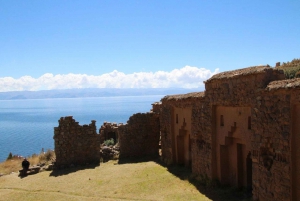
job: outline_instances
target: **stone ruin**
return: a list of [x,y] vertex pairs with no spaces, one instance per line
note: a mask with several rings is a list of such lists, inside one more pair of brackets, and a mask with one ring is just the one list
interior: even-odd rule
[[129,119],[126,124],[119,123],[121,124],[104,122],[104,123],[99,130],[101,138],[101,143],[112,138],[116,137],[115,141],[118,145],[118,151],[120,151],[119,158],[134,157],[158,156],[160,132],[159,121],[159,113],[153,112],[153,108],[151,112],[145,113],[139,113],[132,115]]
[[248,189],[253,195],[253,200],[300,200],[300,161],[300,136],[300,79],[286,80],[282,70],[272,68],[268,66],[258,66],[217,74],[205,82],[205,91],[181,95],[166,96],[162,100],[160,117],[162,152],[162,159],[169,164],[181,164],[191,167],[194,174],[201,175],[212,179],[217,179],[222,184]]
[[99,130],[100,135],[100,139],[101,145],[104,141],[108,140],[113,139],[116,144],[119,140],[118,133],[118,127],[123,124],[122,123],[118,124],[116,123],[104,122],[102,126],[101,126]]
[[[118,124],[116,123],[104,122],[102,126],[101,126],[99,130],[100,136],[100,141],[101,145],[100,150],[100,156],[103,160],[103,162],[105,162],[109,160],[119,158],[119,148],[120,150],[119,143],[118,127],[123,124],[122,123]],[[112,138],[115,144],[116,145],[111,145],[107,146],[104,141],[111,140]]]
[[96,127],[95,122],[97,121],[92,121],[91,124],[82,126],[74,120],[72,116],[66,117],[61,117],[59,121],[59,126],[54,128],[54,133],[55,149],[56,159],[55,166],[58,168],[67,167],[73,165],[84,165],[90,163],[100,163],[100,157],[99,153],[100,147],[100,135],[96,133]]
[[131,116],[127,122],[127,124],[119,126],[119,138],[120,154],[120,158],[133,157],[156,156],[158,157],[160,132],[159,115],[158,113],[150,112],[148,113],[138,113]]
[[[205,91],[185,94],[166,96],[158,103],[154,103],[152,111],[143,114],[139,113],[131,116],[126,125],[105,123],[100,129],[101,142],[107,139],[116,137],[120,147],[120,158],[149,156],[158,156],[159,143],[161,139],[161,158],[167,164],[177,164],[191,167],[193,174],[213,180],[218,180],[221,184],[234,186],[240,188],[245,188],[253,194],[253,200],[300,200],[300,82],[300,78],[286,80],[282,70],[268,66],[256,66],[217,74],[205,82]],[[64,117],[59,122],[59,127],[55,128],[55,150],[57,158],[57,164],[62,165],[73,163],[82,162],[84,158],[94,160],[98,159],[99,154],[100,138],[96,131],[95,122],[87,126],[80,126],[70,117]],[[89,140],[89,143],[81,143]]]
[[[101,156],[105,162],[117,155],[121,158],[132,157],[158,157],[159,147],[160,128],[159,125],[159,113],[153,112],[153,108],[151,112],[145,113],[138,113],[131,116],[127,122],[127,124],[119,123],[120,124],[105,122],[103,124],[99,130],[99,134],[97,134],[96,129],[95,120],[89,125],[80,126],[72,117],[62,117],[59,121],[59,126],[54,128],[55,151],[56,157],[55,166],[59,168],[62,167],[68,167],[72,165],[83,165],[89,163],[99,163]],[[108,147],[103,145],[103,142],[112,138],[117,145]],[[157,103],[155,109],[159,109]]]

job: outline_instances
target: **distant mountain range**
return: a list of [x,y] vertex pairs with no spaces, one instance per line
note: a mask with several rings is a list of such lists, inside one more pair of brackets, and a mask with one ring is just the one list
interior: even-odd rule
[[130,88],[126,89],[118,88],[88,88],[86,89],[73,89],[53,90],[31,91],[22,91],[4,92],[0,92],[0,100],[28,99],[39,99],[62,98],[69,98],[92,97],[99,97],[122,96],[135,96],[156,95],[166,95],[183,94],[192,92],[203,91],[203,89],[199,88],[188,89],[182,88],[144,88],[146,89],[140,88]]

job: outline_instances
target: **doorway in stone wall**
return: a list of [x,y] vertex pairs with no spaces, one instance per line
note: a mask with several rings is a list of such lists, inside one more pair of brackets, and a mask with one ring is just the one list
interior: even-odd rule
[[229,184],[230,184],[229,179],[229,161],[228,146],[224,145],[220,145],[220,164],[221,170],[220,168],[221,173],[220,178],[221,183],[226,185]]
[[252,191],[252,161],[251,152],[249,152],[246,159],[246,163],[247,177],[247,191],[250,192]]
[[237,144],[237,153],[236,151],[237,155],[237,186],[238,188],[242,188],[244,185],[243,186],[244,180],[244,168],[243,147],[245,145],[237,143],[236,146]]
[[106,140],[111,139],[115,140],[114,141],[115,144],[117,141],[117,137],[115,132],[109,132],[108,131]]
[[215,157],[215,164],[211,164],[216,167],[213,170],[214,177],[218,179],[222,184],[234,186],[238,188],[251,188],[252,184],[252,162],[251,155],[247,156],[249,151],[251,150],[251,137],[252,133],[251,126],[251,107],[235,107],[215,106],[213,113],[214,113],[214,119],[213,132],[214,138],[213,140],[215,144],[213,144],[213,157]]
[[300,105],[294,105],[292,111],[292,132],[291,143],[292,147],[291,152],[291,159],[292,165],[291,170],[292,190],[292,199],[293,201],[300,200],[300,145]]
[[221,183],[225,185],[230,185],[235,186],[238,188],[242,188],[246,187],[251,189],[252,185],[252,160],[250,155],[246,156],[245,151],[245,145],[241,143],[237,143],[238,139],[226,137],[226,145],[219,145],[219,158],[220,176],[219,178]]
[[177,164],[182,165],[184,165],[184,136],[177,136]]

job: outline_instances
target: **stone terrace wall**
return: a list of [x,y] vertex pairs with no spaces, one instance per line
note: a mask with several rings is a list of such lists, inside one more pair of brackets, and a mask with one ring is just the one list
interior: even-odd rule
[[158,156],[159,146],[160,131],[159,118],[159,114],[152,112],[147,113],[138,113],[131,116],[125,125],[121,125],[118,127],[119,135],[120,154],[120,158],[133,157],[156,156]]
[[55,147],[56,161],[55,165],[59,168],[62,167],[66,167],[72,165],[82,165],[88,163],[100,163],[100,139],[99,134],[96,133],[96,128],[95,121],[88,125],[79,125],[71,115],[67,117],[61,117],[59,121],[59,126],[54,128],[54,135]]

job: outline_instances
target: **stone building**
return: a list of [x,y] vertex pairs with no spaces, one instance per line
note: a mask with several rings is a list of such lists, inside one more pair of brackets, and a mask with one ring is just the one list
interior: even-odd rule
[[162,99],[160,118],[162,153],[162,158],[166,163],[183,164],[192,168],[193,173],[206,176],[211,179],[217,179],[223,184],[227,184],[238,187],[245,187],[252,190],[254,200],[300,200],[300,161],[300,83],[300,79],[286,80],[282,70],[275,69],[268,66],[258,66],[217,74],[205,82],[205,92],[180,95],[167,96]]

